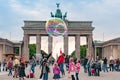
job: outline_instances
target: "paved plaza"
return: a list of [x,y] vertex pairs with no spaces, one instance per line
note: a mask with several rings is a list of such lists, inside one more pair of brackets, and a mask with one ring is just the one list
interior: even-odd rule
[[[117,71],[112,72],[108,71],[110,72],[104,72],[106,73],[103,72],[102,71],[100,77],[90,76],[90,77],[86,75],[88,74],[83,72],[83,68],[81,67],[80,73],[79,76],[80,80],[120,80],[120,72],[115,72]],[[14,78],[11,76],[7,76],[7,73],[9,72],[0,72],[0,80],[20,80],[18,78]],[[40,71],[39,67],[36,67],[35,78],[30,79],[30,78],[26,80],[38,80],[39,74],[40,76]],[[59,80],[67,80],[65,79],[70,80],[72,79],[68,78],[68,75],[66,70],[66,76],[65,76]],[[52,79],[53,75],[52,70],[51,68],[51,73],[49,75],[49,79],[47,80],[54,80]],[[30,67],[26,68],[26,73],[29,73],[29,68]]]

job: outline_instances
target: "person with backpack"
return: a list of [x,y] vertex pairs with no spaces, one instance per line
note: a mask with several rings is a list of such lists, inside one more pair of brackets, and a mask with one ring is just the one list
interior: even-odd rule
[[10,59],[12,58],[10,58],[7,65],[9,70],[8,76],[11,76],[12,74],[12,73],[13,61]]

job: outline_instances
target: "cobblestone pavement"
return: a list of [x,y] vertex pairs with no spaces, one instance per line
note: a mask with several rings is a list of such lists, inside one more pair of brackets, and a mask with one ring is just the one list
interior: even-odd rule
[[[79,76],[80,80],[120,80],[120,72],[115,72],[117,71],[112,72],[108,71],[110,72],[104,72],[106,73],[102,72],[100,73],[100,77],[90,76],[92,77],[90,77],[86,75],[88,74],[83,72],[83,68],[81,67],[80,73]],[[0,80],[20,80],[18,78],[14,78],[11,76],[7,76],[7,73],[9,72],[0,72]],[[40,70],[39,67],[36,67],[35,78],[29,79],[31,78],[27,79],[25,80],[38,80],[40,74]],[[66,79],[70,80],[72,79],[68,78],[68,75],[66,70],[66,75],[58,80],[66,80]],[[53,80],[52,77],[53,77],[52,70],[51,68],[51,73],[49,75],[49,79],[47,80]],[[30,67],[26,68],[26,73],[29,74],[29,68]]]

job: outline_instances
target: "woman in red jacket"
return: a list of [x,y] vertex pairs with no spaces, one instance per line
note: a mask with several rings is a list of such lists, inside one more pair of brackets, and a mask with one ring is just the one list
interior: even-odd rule
[[65,57],[64,59],[65,55],[64,53],[62,54],[58,57],[58,58],[57,62],[60,68],[60,70],[62,74],[62,76],[65,75],[64,69],[64,65]]

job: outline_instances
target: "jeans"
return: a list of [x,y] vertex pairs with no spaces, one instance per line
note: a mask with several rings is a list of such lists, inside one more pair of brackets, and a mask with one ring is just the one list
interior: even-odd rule
[[89,66],[87,67],[88,75],[89,76],[91,76],[91,67]]
[[79,80],[78,74],[80,73],[76,73],[76,80]]
[[59,68],[60,66],[60,70],[62,74],[63,76],[64,74],[64,63],[60,63]]
[[100,76],[100,69],[96,68],[98,69],[95,69],[95,76]]
[[67,72],[68,71],[69,65],[69,63],[65,63],[66,67]]
[[48,80],[48,72],[44,73],[43,74],[43,80]]
[[107,71],[108,72],[107,64],[103,64],[103,68],[104,72]]
[[33,65],[31,65],[31,69],[34,74],[35,71],[35,66]]
[[85,74],[87,72],[87,68],[86,65],[83,65],[84,69]]
[[109,67],[110,65],[110,71],[114,71],[114,64],[110,64]]
[[12,75],[12,67],[7,68],[9,69],[9,71],[8,76]]

